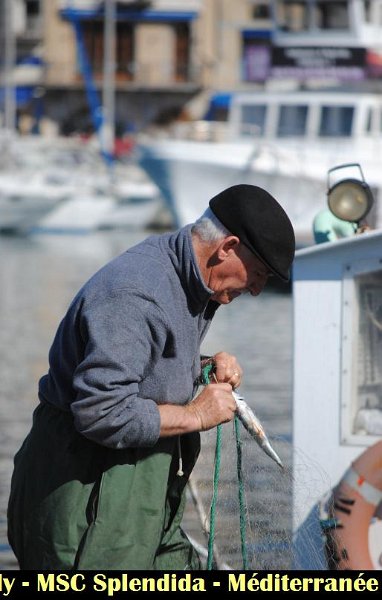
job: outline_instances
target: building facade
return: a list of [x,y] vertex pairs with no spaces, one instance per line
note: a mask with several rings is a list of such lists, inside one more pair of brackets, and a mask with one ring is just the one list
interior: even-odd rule
[[[115,121],[118,134],[141,129],[154,122],[163,124],[182,115],[193,99],[207,93],[217,95],[216,109],[209,118],[224,119],[230,94],[237,90],[258,89],[272,85],[323,85],[367,81],[378,82],[382,73],[382,0],[58,0],[0,0],[3,11],[12,6],[13,27],[17,43],[18,68],[15,80],[18,86],[31,85],[31,98],[20,107],[21,111],[31,112],[55,122],[62,133],[94,130],[97,118],[96,112],[104,104],[106,89],[112,79],[105,80],[105,72],[112,68],[115,93]],[[114,11],[113,27],[106,32],[105,23],[112,7]],[[201,119],[207,108],[202,102],[199,109],[189,114]],[[32,74],[31,64],[35,66],[32,79],[22,79],[26,72],[25,62],[29,64],[29,78]]]
[[[245,65],[243,70],[243,48],[247,29],[263,30],[269,39],[271,24],[269,2],[257,2],[253,0],[146,0],[136,1],[126,0],[115,3],[114,54],[115,73],[116,125],[119,132],[140,128],[153,121],[163,123],[177,116],[188,101],[204,90],[223,91],[245,86]],[[105,3],[98,0],[12,0],[18,52],[23,48],[42,57],[44,66],[35,101],[21,107],[21,111],[36,111],[58,124],[63,134],[78,130],[91,130],[94,126],[89,109],[89,102],[102,101],[105,58]],[[31,43],[28,49],[24,41],[29,38]]]

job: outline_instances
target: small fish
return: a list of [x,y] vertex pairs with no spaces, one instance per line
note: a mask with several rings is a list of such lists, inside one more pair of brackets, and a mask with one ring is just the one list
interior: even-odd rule
[[282,463],[278,455],[273,449],[259,420],[241,395],[234,391],[232,393],[237,406],[237,414],[240,420],[246,429],[266,454],[272,458],[281,468],[284,468]]

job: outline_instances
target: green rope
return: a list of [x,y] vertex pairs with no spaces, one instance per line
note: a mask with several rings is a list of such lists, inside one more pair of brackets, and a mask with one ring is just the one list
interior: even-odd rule
[[[219,480],[220,476],[221,449],[222,439],[222,425],[218,425],[217,430],[215,452],[215,459],[213,483],[213,492],[210,510],[210,519],[207,562],[207,570],[211,570],[218,566],[214,563],[213,552],[215,538],[216,510]],[[242,444],[240,439],[239,420],[236,414],[234,418],[237,455],[238,496],[239,500],[240,526],[241,547],[243,570],[247,569],[246,531],[246,517],[244,493],[244,488],[242,472]],[[204,385],[208,384],[215,364],[211,362],[206,364],[202,370],[202,381]]]
[[[211,570],[216,567],[213,558],[213,550],[215,538],[216,512],[218,489],[220,474],[221,451],[222,435],[222,425],[217,425],[217,431],[215,453],[215,459],[213,483],[213,491],[210,512],[210,521],[208,547],[207,570]],[[246,519],[244,493],[244,488],[242,472],[242,443],[240,439],[239,420],[236,414],[234,418],[237,455],[237,466],[238,488],[240,523],[241,548],[243,569],[247,569],[246,532]]]
[[247,570],[247,560],[246,537],[246,521],[245,500],[243,479],[242,472],[242,443],[240,439],[239,419],[236,414],[234,420],[236,441],[237,457],[238,492],[240,520],[240,526],[241,548],[243,569]]
[[207,570],[212,570],[213,566],[217,567],[213,563],[213,550],[215,535],[216,510],[218,487],[220,472],[221,447],[222,433],[222,425],[218,425],[217,430],[215,452],[215,462],[213,484],[213,494],[211,503],[208,547]]

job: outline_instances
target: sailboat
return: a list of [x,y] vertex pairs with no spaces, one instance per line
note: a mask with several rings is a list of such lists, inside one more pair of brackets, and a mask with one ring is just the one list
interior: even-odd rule
[[[16,130],[16,86],[14,80],[16,65],[16,43],[13,25],[14,3],[10,0],[4,0],[0,8],[2,12],[0,21],[2,25],[1,38],[4,59],[1,77],[0,102],[3,106],[3,116],[0,136],[0,231],[26,231],[35,224],[67,196],[67,188],[47,180],[49,174],[41,173],[35,169],[35,165],[29,169],[24,167],[24,160],[31,151],[29,140],[21,140],[18,136]],[[32,153],[36,152],[34,147]],[[41,158],[43,162],[44,153]]]
[[135,166],[118,163],[115,158],[115,88],[116,0],[106,0],[104,4],[104,46],[102,100],[94,83],[84,43],[80,19],[76,18],[76,10],[71,11],[73,28],[75,32],[82,74],[97,140],[99,164],[87,176],[85,186],[83,175],[81,179],[81,185],[71,197],[42,219],[33,231],[44,232],[64,231],[85,232],[96,229],[132,227],[146,227],[154,222],[162,207],[162,201],[158,187],[148,179],[142,170]]
[[0,232],[29,233],[82,233],[101,228],[132,227],[145,227],[154,221],[162,203],[157,186],[146,177],[141,169],[114,160],[114,146],[115,142],[114,119],[115,84],[114,80],[115,10],[115,0],[105,1],[105,32],[104,75],[102,99],[98,97],[98,91],[92,83],[91,73],[86,63],[86,52],[81,39],[80,23],[75,23],[79,53],[82,58],[81,67],[90,106],[97,115],[94,123],[97,136],[95,142],[84,145],[82,140],[60,136],[48,137],[41,135],[19,135],[16,128],[16,88],[14,75],[16,66],[16,44],[13,29],[13,17],[14,5],[11,0],[4,0],[2,5],[4,29],[3,39],[5,60],[2,79],[3,85],[4,122],[0,135]]

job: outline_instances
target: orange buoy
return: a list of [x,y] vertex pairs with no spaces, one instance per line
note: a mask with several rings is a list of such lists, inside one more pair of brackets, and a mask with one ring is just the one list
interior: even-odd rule
[[373,560],[370,552],[369,531],[378,506],[382,501],[382,440],[371,446],[357,458],[346,472],[339,483],[333,491],[328,509],[328,519],[322,525],[326,535],[326,553],[329,569],[345,570],[350,569],[374,570],[378,568]]

